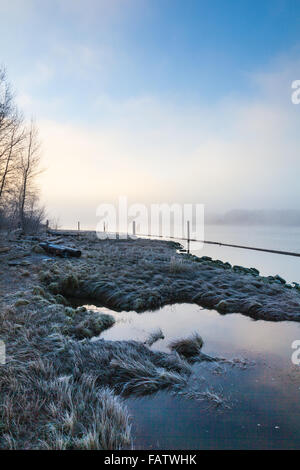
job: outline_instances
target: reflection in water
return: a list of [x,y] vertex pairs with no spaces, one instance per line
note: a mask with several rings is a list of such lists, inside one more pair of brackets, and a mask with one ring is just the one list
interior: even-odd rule
[[200,381],[205,379],[210,388],[222,391],[225,397],[230,399],[231,409],[216,409],[207,407],[206,403],[175,396],[162,392],[150,397],[128,399],[127,403],[133,418],[133,432],[136,438],[135,448],[193,449],[256,448],[300,448],[300,367],[291,363],[291,343],[296,339],[300,339],[300,324],[293,322],[277,322],[255,321],[239,314],[221,315],[214,311],[204,310],[195,305],[187,304],[178,304],[173,306],[167,306],[157,311],[140,314],[133,312],[116,313],[104,308],[98,309],[113,314],[117,323],[110,329],[101,334],[101,338],[114,340],[129,339],[144,341],[155,328],[162,328],[165,338],[158,341],[152,346],[153,350],[169,351],[168,344],[173,339],[187,336],[196,331],[204,338],[203,352],[216,356],[229,358],[240,357],[255,361],[255,365],[244,370],[237,367],[227,367],[223,374],[215,374],[209,364],[199,363],[193,366],[195,374],[194,379]]

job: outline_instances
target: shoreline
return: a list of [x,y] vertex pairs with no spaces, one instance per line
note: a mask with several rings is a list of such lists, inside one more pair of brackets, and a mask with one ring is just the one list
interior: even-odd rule
[[[287,287],[281,279],[260,277],[255,269],[232,267],[227,263],[175,252],[181,246],[174,242],[138,239],[134,240],[99,241],[87,236],[76,236],[66,239],[60,235],[47,240],[83,250],[81,258],[61,258],[48,256],[38,245],[45,237],[25,237],[7,242],[7,249],[0,254],[2,269],[0,277],[1,300],[0,319],[0,339],[6,343],[6,364],[0,367],[0,448],[37,449],[106,449],[127,448],[132,445],[130,420],[124,399],[128,396],[140,396],[154,393],[164,389],[172,393],[184,395],[193,374],[192,362],[212,360],[217,364],[218,358],[209,358],[200,352],[201,346],[196,346],[197,356],[190,360],[174,351],[168,353],[151,350],[149,346],[138,341],[90,341],[112,325],[115,320],[108,314],[71,307],[67,297],[96,299],[113,310],[134,310],[138,312],[154,310],[166,304],[186,302],[216,309],[223,313],[234,311],[255,317],[277,321],[286,319],[300,321],[300,293],[297,288]],[[196,389],[188,397],[205,399],[205,391]],[[192,343],[187,339],[188,349]],[[83,409],[81,403],[87,404]]]
[[[280,275],[270,276],[260,276],[258,270],[241,266],[232,266],[228,263],[205,256],[201,257],[185,253],[175,253],[182,247],[178,242],[138,238],[134,240],[98,240],[95,235],[88,231],[87,234],[76,236],[68,233],[68,240],[72,239],[74,247],[84,249],[84,242],[90,250],[94,240],[94,248],[99,247],[98,251],[94,250],[93,257],[81,258],[71,266],[65,266],[64,260],[57,260],[56,269],[62,272],[51,273],[51,265],[49,275],[59,293],[67,297],[86,298],[96,301],[106,307],[116,310],[143,312],[147,310],[153,310],[172,303],[194,303],[206,308],[214,309],[223,314],[230,313],[241,313],[255,319],[278,321],[288,320],[300,321],[300,289],[298,284],[290,285]],[[77,282],[68,284],[66,276],[75,276]],[[107,269],[110,264],[111,270]]]

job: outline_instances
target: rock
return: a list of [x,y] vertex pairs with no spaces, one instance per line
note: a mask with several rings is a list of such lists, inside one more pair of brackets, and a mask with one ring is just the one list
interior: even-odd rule
[[249,312],[254,313],[258,311],[259,309],[263,307],[261,303],[257,302],[252,302],[249,307]]
[[226,262],[222,265],[227,269],[231,269],[232,266],[231,265],[229,262]]
[[286,284],[286,282],[282,277],[277,274],[274,278],[274,279],[278,281],[282,284]]
[[215,305],[216,310],[217,310],[223,313],[224,312],[226,312],[228,308],[228,302],[225,300],[221,300],[221,302],[220,300],[216,306]]
[[218,260],[214,260],[214,263],[215,265],[223,268],[224,267],[224,263],[220,260],[216,259]]
[[233,265],[233,269],[235,272],[242,273],[246,273],[244,274],[248,273],[246,274],[250,273],[250,270],[249,269],[242,266],[236,265],[234,267]]

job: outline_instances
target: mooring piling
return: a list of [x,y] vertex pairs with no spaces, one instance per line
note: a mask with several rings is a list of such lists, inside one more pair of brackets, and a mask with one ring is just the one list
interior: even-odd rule
[[190,221],[187,221],[187,251],[189,254],[190,250]]

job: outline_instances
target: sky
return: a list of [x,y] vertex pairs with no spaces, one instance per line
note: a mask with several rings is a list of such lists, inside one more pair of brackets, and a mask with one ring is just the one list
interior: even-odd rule
[[34,117],[39,127],[42,144],[44,173],[40,176],[41,196],[50,218],[58,219],[62,226],[75,226],[79,219],[84,227],[96,224],[96,208],[100,203],[115,202],[119,196],[127,196],[131,203],[204,203],[207,211],[221,212],[233,209],[299,209],[300,186],[298,180],[300,172],[299,146],[300,105],[291,103],[292,82],[300,78],[300,1],[293,0],[83,0],[0,0],[0,62],[4,65],[15,90],[17,102],[27,118]]

